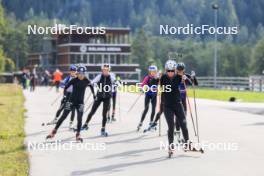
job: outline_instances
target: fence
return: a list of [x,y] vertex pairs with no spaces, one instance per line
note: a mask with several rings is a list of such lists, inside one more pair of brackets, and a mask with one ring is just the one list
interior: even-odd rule
[[[217,77],[216,82],[216,87],[219,89],[226,89],[231,90],[246,91],[244,90],[253,91],[259,91],[264,92],[264,76],[251,76],[249,77]],[[214,77],[198,77],[199,85],[199,87],[214,88]]]

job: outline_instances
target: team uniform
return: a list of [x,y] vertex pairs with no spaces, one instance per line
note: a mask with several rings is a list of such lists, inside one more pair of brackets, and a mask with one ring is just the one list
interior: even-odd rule
[[111,103],[109,105],[108,114],[107,112],[108,116],[107,120],[108,122],[112,121],[116,121],[115,117],[116,101],[117,95],[117,91],[118,87],[122,84],[121,83],[120,81],[115,79],[116,80],[113,85],[112,98],[111,97],[112,101],[112,114],[110,119],[110,115]]
[[149,108],[149,107],[150,102],[152,107],[151,109],[150,124],[151,124],[154,118],[155,114],[157,99],[157,89],[159,81],[159,78],[156,76],[147,75],[143,80],[142,85],[141,83],[142,89],[145,85],[146,86],[148,87],[148,91],[146,91],[145,96],[144,107],[145,107],[143,112],[141,118],[140,122],[138,126],[138,131],[142,125],[143,122],[147,113]]
[[93,116],[97,110],[101,103],[103,103],[103,108],[102,117],[103,115],[102,122],[101,135],[106,136],[107,136],[107,134],[105,130],[105,128],[107,120],[107,112],[109,108],[112,95],[112,85],[114,84],[115,80],[115,78],[113,74],[106,75],[100,74],[93,79],[91,83],[94,85],[96,84],[98,88],[97,94],[91,110],[87,117],[87,119],[85,123],[82,128],[84,129],[88,129],[88,125]]
[[[67,101],[62,115],[59,119],[56,125],[51,134],[46,137],[49,138],[53,138],[56,133],[58,129],[63,122],[71,111],[72,111],[73,108],[76,109],[77,113],[77,125],[76,136],[76,140],[82,140],[80,137],[80,132],[82,123],[82,119],[84,107],[84,99],[86,87],[89,86],[94,96],[94,90],[92,85],[90,81],[85,76],[82,80],[77,77],[77,78],[72,79],[65,87],[64,89],[65,93],[66,91],[71,85],[73,89],[72,92],[72,93],[70,96],[69,101]],[[80,71],[83,75],[85,71],[85,67],[81,67],[79,73]]]
[[[56,113],[55,120],[56,122],[59,117],[61,113],[64,109],[66,105],[66,104],[70,99],[73,89],[73,88],[72,84],[69,88],[64,91],[64,94],[62,99],[61,102],[60,106]],[[71,80],[75,78],[76,77],[73,77],[69,75],[70,76],[68,76],[60,83],[60,87],[62,88],[66,88],[65,87]],[[73,108],[71,112],[71,113],[70,126],[74,120],[75,113],[75,109]]]

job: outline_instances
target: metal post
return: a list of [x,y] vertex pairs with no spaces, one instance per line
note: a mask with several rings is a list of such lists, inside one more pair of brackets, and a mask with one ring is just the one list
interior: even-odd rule
[[[214,43],[214,88],[217,88],[217,32],[215,32],[214,41],[215,45]],[[218,14],[219,5],[217,4],[213,4],[212,7],[214,11],[214,21],[215,29],[217,28],[217,24]]]

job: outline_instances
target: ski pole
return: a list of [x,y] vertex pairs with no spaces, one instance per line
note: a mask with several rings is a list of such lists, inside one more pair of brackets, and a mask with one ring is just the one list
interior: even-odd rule
[[196,130],[193,117],[191,108],[189,98],[187,93],[187,89],[185,81],[183,80],[184,85],[186,93],[186,96],[189,108],[192,122],[195,135],[196,137],[197,135]]
[[197,136],[198,143],[200,143],[200,140],[199,137],[200,139],[199,135],[198,120],[197,110],[196,97],[196,93],[194,84],[192,83],[193,92],[194,98],[193,97],[194,101],[195,110],[196,122]]
[[127,112],[130,112],[139,100],[140,98],[143,94],[140,93],[140,94],[131,106]]
[[88,101],[90,98],[92,94],[91,92],[86,99],[85,102],[85,103],[88,102]]
[[93,104],[95,102],[91,102],[85,110],[84,113],[86,113]]
[[120,103],[121,100],[120,96],[121,96],[119,91],[117,95],[118,96],[118,100],[119,114],[119,118],[121,122],[121,101]]
[[61,96],[61,94],[57,96],[55,100],[51,103],[51,106],[53,106],[58,100]]
[[[160,107],[161,101],[160,95],[158,95],[158,103],[157,103],[159,106],[158,113],[160,111]],[[161,136],[161,118],[159,118],[159,136]]]

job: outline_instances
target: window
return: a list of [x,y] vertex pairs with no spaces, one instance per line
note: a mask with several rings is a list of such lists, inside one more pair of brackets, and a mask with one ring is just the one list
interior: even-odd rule
[[83,63],[88,63],[88,55],[84,54],[83,55]]
[[109,63],[109,59],[108,55],[105,54],[104,56],[103,63]]
[[101,64],[102,62],[102,55],[98,54],[96,54],[95,57],[95,63],[97,64]]
[[94,64],[95,62],[94,58],[94,54],[90,54],[89,57],[89,62],[87,63],[91,64]]
[[116,64],[116,55],[110,55],[110,63],[112,64]]

